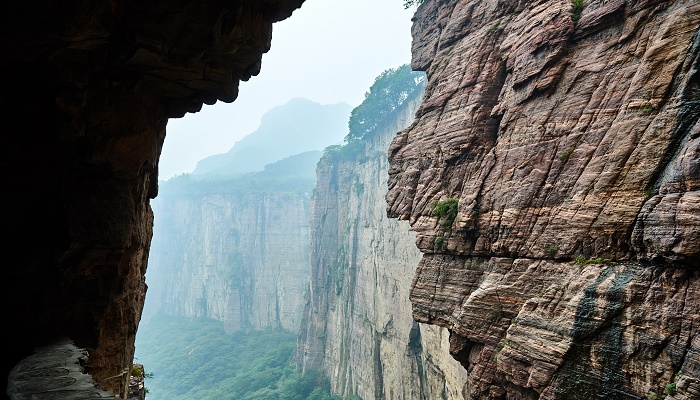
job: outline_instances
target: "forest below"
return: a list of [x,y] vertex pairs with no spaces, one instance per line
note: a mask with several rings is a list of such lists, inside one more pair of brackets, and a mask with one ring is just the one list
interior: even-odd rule
[[[146,366],[146,378],[147,398],[151,400],[220,399],[257,400],[342,400],[339,396],[330,395],[328,381],[315,373],[298,374],[292,359],[296,344],[297,334],[283,331],[261,331],[239,332],[229,335],[224,332],[223,322],[207,318],[192,318],[158,315],[146,324],[140,326],[138,335],[136,361]],[[350,400],[361,400],[357,397]]]

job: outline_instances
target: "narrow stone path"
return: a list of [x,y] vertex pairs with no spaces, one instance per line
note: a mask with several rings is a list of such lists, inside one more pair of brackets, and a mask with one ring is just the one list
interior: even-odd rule
[[97,388],[92,377],[84,372],[84,366],[88,361],[88,351],[77,347],[70,340],[66,339],[56,344],[35,349],[35,354],[23,359],[18,365],[13,368],[8,377],[8,384],[7,395],[10,400],[81,400],[104,399],[119,399],[114,394]]

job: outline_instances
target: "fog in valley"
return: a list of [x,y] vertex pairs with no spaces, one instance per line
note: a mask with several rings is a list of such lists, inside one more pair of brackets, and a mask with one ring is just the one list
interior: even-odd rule
[[[415,8],[407,8],[398,0],[348,2],[308,0],[291,18],[274,25],[272,48],[263,58],[261,75],[241,84],[239,97],[234,103],[205,106],[201,112],[170,121],[161,161],[159,195],[151,203],[154,213],[154,231],[146,280],[149,288],[136,342],[136,362],[145,366],[149,399],[378,399],[388,392],[401,392],[400,398],[425,398],[431,393],[449,397],[459,392],[464,371],[446,352],[446,333],[412,322],[408,297],[410,279],[420,256],[407,225],[387,219],[384,207],[388,163],[386,153],[393,135],[410,124],[424,92],[425,74],[410,70],[410,20]],[[436,348],[422,349],[421,334]],[[391,338],[378,328],[390,322]]]

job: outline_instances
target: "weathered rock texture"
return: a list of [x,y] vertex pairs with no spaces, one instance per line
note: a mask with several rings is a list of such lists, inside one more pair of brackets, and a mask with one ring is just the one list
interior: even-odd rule
[[114,394],[96,388],[92,377],[84,373],[84,367],[89,361],[88,351],[78,348],[70,341],[64,339],[50,345],[37,348],[34,354],[25,358],[12,369],[8,377],[8,387],[7,394],[14,400],[29,400],[50,398],[70,400],[91,399],[118,399]]
[[133,362],[134,340],[146,290],[144,278],[151,236],[152,216],[148,200],[157,194],[157,166],[168,118],[199,110],[202,104],[235,100],[239,82],[259,73],[262,54],[270,49],[272,24],[289,16],[304,0],[272,0],[210,1],[168,0],[103,2],[65,0],[5,3],[0,22],[0,74],[0,116],[4,129],[1,163],[5,176],[2,208],[4,235],[2,248],[5,260],[0,279],[7,347],[3,356],[2,377],[35,347],[65,336],[90,353],[89,372],[101,388],[123,396],[126,392],[128,371]]
[[356,156],[325,155],[319,163],[317,186],[312,202],[311,235],[311,286],[297,351],[297,363],[301,370],[322,370],[330,379],[332,392],[344,396],[358,395],[365,399],[462,399],[467,372],[450,357],[447,331],[442,328],[420,324],[412,321],[409,288],[420,254],[415,245],[415,234],[410,233],[406,223],[386,218],[387,149],[392,136],[411,122],[422,95],[402,107],[367,143],[364,152]]
[[[579,399],[700,398],[700,123],[700,32],[700,4],[696,1],[584,1],[578,22],[571,1],[426,0],[417,10],[413,30],[413,69],[426,70],[429,80],[424,101],[412,126],[396,135],[390,149],[388,212],[392,217],[409,220],[423,255],[410,292],[415,320],[449,328],[452,354],[468,369],[470,396],[475,399]],[[454,222],[431,213],[431,203],[450,198],[460,199]]]
[[259,193],[221,194],[162,194],[152,203],[155,215],[154,234],[148,273],[149,291],[149,306],[169,315],[189,317],[207,317],[223,321],[227,333],[243,329],[282,329],[298,333],[310,274],[310,237],[309,233],[311,184],[306,193],[263,191]]

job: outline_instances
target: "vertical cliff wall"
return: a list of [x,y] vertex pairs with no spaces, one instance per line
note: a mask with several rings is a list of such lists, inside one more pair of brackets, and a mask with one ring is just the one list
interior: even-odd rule
[[346,396],[358,395],[365,399],[462,399],[467,372],[449,356],[447,332],[441,328],[416,323],[412,319],[408,295],[412,277],[420,256],[415,246],[415,235],[410,232],[406,223],[387,219],[385,197],[388,164],[385,152],[393,135],[412,121],[420,100],[420,96],[406,104],[375,133],[358,154],[350,156],[328,152],[319,163],[317,185],[312,204],[311,233],[311,286],[298,347],[297,361],[300,369],[321,369],[331,380],[332,392]]
[[166,189],[153,203],[155,217],[154,234],[147,278],[150,290],[144,319],[152,312],[160,311],[170,315],[190,317],[208,317],[223,321],[227,332],[245,329],[283,329],[298,333],[310,273],[309,244],[310,198],[314,180],[307,180],[293,192],[280,190],[271,185],[252,191],[241,188],[232,194],[225,191],[226,182],[212,183],[216,188],[211,193],[194,190],[184,193],[171,193]]
[[[650,398],[699,399],[700,395],[700,137],[700,5],[697,1],[497,0],[425,0],[415,13],[412,68],[428,72],[426,95],[414,123],[395,137],[389,151],[388,214],[411,223],[422,255],[410,293],[415,320],[449,328],[451,353],[468,369],[470,396],[475,399],[631,399]],[[456,213],[437,213],[432,205],[448,203],[457,200]]]

